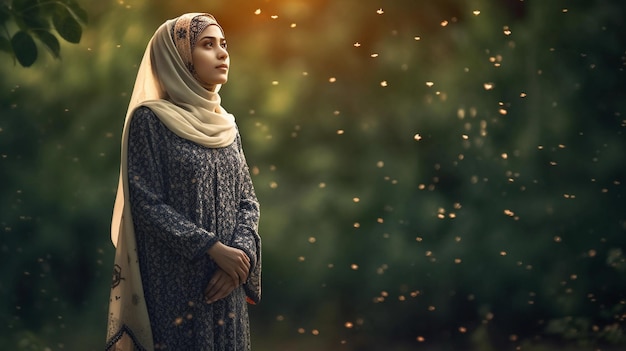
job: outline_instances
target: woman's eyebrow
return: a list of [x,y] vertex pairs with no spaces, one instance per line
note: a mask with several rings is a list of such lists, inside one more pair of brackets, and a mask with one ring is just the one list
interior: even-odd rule
[[227,39],[223,37],[221,37],[217,38],[219,37],[209,36],[206,36],[202,37],[198,40],[208,39],[213,40],[217,40],[224,41]]

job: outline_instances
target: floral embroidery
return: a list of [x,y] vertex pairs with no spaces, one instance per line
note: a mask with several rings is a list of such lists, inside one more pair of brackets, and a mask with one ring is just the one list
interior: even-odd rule
[[119,265],[115,264],[114,267],[112,283],[112,289],[118,286],[124,278],[121,275],[121,268]]
[[177,38],[180,40],[185,39],[187,34],[187,30],[184,28],[179,28],[177,31]]

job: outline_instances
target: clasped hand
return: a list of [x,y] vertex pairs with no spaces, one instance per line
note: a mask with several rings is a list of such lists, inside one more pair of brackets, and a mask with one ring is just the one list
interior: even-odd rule
[[204,292],[207,302],[211,303],[227,296],[238,286],[246,282],[248,276],[250,265],[250,260],[246,253],[239,249],[233,248],[218,242],[208,250],[208,253],[213,259],[219,267],[214,274]]

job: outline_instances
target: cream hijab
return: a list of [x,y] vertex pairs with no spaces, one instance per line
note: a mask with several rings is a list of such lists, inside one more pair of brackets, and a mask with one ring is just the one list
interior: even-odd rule
[[191,53],[198,35],[209,25],[218,25],[214,17],[205,13],[190,13],[167,21],[159,27],[149,42],[140,65],[126,116],[122,135],[120,175],[112,219],[111,238],[116,250],[112,287],[110,298],[107,340],[106,350],[152,350],[154,346],[141,280],[134,229],[129,202],[127,163],[128,136],[130,121],[136,108],[140,106],[148,106],[165,125],[177,135],[204,146],[214,148],[226,147],[234,142],[237,133],[234,117],[220,106],[219,85],[211,93],[195,77],[195,70],[191,61]]

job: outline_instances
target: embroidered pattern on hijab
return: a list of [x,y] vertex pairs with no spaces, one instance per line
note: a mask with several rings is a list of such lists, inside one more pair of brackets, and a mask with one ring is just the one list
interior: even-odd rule
[[223,30],[212,15],[208,14],[192,14],[188,15],[184,15],[178,18],[171,30],[171,36],[180,55],[182,60],[185,65],[195,78],[199,80],[192,61],[192,52],[198,40],[198,36],[210,25],[216,25],[224,34]]
[[[130,121],[135,110],[140,106],[148,106],[166,127],[180,137],[210,148],[221,148],[231,145],[235,140],[237,132],[234,117],[223,108],[218,93],[220,85],[216,86],[214,91],[207,90],[193,75],[193,67],[190,63],[192,42],[209,25],[218,25],[213,16],[203,13],[191,13],[165,22],[157,30],[149,42],[140,65],[125,120],[122,137],[120,175],[111,226],[111,239],[116,248],[113,282],[110,295],[108,329],[106,350],[150,350],[154,348],[139,267],[134,227],[129,203],[128,172],[128,140]],[[190,35],[186,44],[170,34]],[[174,41],[184,45],[177,46]]]

